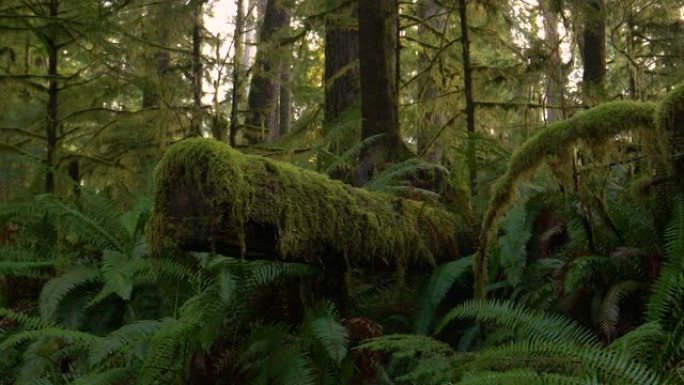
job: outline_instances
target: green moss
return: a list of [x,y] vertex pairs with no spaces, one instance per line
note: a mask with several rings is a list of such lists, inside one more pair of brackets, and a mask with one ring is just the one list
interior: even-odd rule
[[551,124],[539,132],[522,145],[512,156],[506,173],[494,184],[488,210],[485,215],[480,236],[480,248],[475,257],[475,273],[479,280],[476,289],[478,295],[483,298],[487,273],[486,266],[489,238],[513,200],[517,183],[530,174],[546,161],[565,152],[574,145],[581,141],[592,147],[599,147],[619,134],[630,130],[653,127],[654,104],[624,101],[603,104],[596,107],[579,113],[567,120]]
[[661,141],[660,145],[663,153],[668,154],[674,157],[673,162],[674,170],[680,181],[684,175],[684,158],[680,155],[684,150],[684,83],[673,89],[662,101],[659,105],[656,115],[656,121]]
[[[191,234],[197,239],[197,229],[202,229],[209,243],[217,233],[231,235],[244,254],[261,246],[248,236],[250,232],[259,231],[275,239],[276,255],[266,257],[325,265],[329,262],[353,266],[368,265],[404,266],[408,264],[429,264],[459,256],[456,241],[460,226],[457,216],[422,203],[354,188],[316,173],[260,157],[245,155],[211,139],[188,139],[172,146],[159,164],[156,173],[157,182],[156,203],[151,222],[150,237],[153,250],[159,253],[182,244]],[[178,208],[189,208],[189,215]]]

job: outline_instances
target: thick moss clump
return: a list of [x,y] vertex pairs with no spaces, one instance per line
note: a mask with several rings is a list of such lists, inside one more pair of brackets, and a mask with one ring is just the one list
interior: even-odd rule
[[664,153],[673,157],[672,162],[675,174],[680,181],[684,176],[684,138],[684,83],[673,89],[663,100],[659,105],[656,117],[656,121],[660,137],[664,139],[661,144]]
[[621,133],[640,128],[652,128],[655,104],[624,101],[603,104],[579,113],[567,120],[554,123],[546,127],[522,145],[512,156],[506,173],[494,184],[488,210],[485,215],[480,236],[480,248],[474,265],[475,274],[478,279],[476,293],[483,298],[487,274],[486,266],[489,238],[501,217],[509,207],[515,194],[516,184],[534,171],[548,159],[563,154],[572,146],[581,141],[593,147],[598,147]]
[[430,265],[459,256],[456,240],[459,228],[456,216],[425,204],[351,187],[316,173],[260,157],[245,155],[219,142],[208,139],[189,139],[172,145],[156,169],[157,185],[156,202],[150,229],[153,252],[162,253],[169,249],[206,250],[250,258],[265,258],[341,267],[385,266],[396,267]]

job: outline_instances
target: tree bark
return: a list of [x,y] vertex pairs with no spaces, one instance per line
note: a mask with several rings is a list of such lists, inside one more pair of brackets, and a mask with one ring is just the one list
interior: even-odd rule
[[358,6],[354,4],[348,9],[341,9],[331,15],[326,21],[325,48],[325,72],[324,76],[325,102],[324,120],[325,124],[331,123],[361,99],[360,90],[360,79],[358,63],[359,55],[359,34],[357,26],[346,25],[341,21],[345,17],[358,17]]
[[[436,81],[434,71],[425,71],[418,83],[418,99],[424,112],[422,113],[423,120],[419,127],[417,135],[417,154],[424,154],[429,161],[438,162],[441,158],[443,149],[441,145],[437,143],[428,148],[436,131],[445,123],[444,115],[436,109],[436,98],[438,94],[438,85]],[[445,28],[446,16],[441,14],[446,10],[434,0],[421,0],[418,4],[417,15],[422,21],[418,28],[418,37],[425,39],[434,34],[438,42],[443,39],[437,32],[443,32]],[[433,70],[436,66],[432,64],[433,59],[424,47],[419,53],[420,63],[431,65]]]
[[585,103],[590,106],[597,104],[604,98],[606,70],[605,64],[606,60],[606,17],[604,0],[587,0],[584,9],[584,21],[582,54],[583,64],[583,90],[585,97]]
[[234,48],[233,65],[230,120],[229,139],[230,144],[234,147],[236,144],[236,137],[239,126],[238,115],[238,111],[239,103],[242,97],[242,79],[243,49],[244,27],[245,20],[243,0],[236,0],[236,11],[234,35]]
[[279,106],[279,120],[278,135],[271,136],[271,140],[276,139],[281,136],[287,134],[290,128],[291,118],[291,93],[289,84],[291,73],[291,61],[289,49],[289,46],[288,49],[285,53],[281,63],[280,78],[281,81],[280,85]]
[[467,13],[467,8],[468,0],[459,0],[459,9],[461,32],[462,55],[464,84],[465,102],[466,124],[468,136],[467,149],[467,157],[470,179],[471,194],[475,195],[476,190],[477,172],[477,167],[475,135],[475,106],[473,96],[472,74],[470,48]]
[[[55,179],[54,175],[56,164],[55,159],[58,143],[58,100],[59,92],[57,79],[58,75],[59,46],[55,38],[55,30],[46,37],[46,45],[48,56],[48,98],[46,114],[46,164],[47,170],[45,184],[45,189],[47,193],[52,193],[55,188]],[[49,7],[49,17],[52,21],[53,25],[58,25],[56,20],[59,16],[59,4],[58,0],[50,0]]]
[[245,137],[251,143],[263,141],[272,130],[277,130],[278,118],[277,104],[279,93],[278,81],[279,67],[277,57],[277,39],[275,35],[278,30],[288,25],[290,20],[290,14],[283,0],[268,0],[262,25],[259,35],[259,45],[254,66],[248,98],[249,112],[245,124],[246,128]]
[[202,51],[203,13],[203,5],[205,0],[199,0],[195,7],[193,17],[192,40],[192,65],[191,69],[192,77],[192,95],[193,103],[191,113],[190,132],[190,136],[202,136],[202,97],[203,93],[202,86],[203,74]]
[[367,183],[375,173],[391,163],[405,159],[408,155],[408,151],[401,139],[398,114],[398,84],[397,79],[398,59],[398,0],[378,0],[374,1],[359,1],[359,53],[362,105],[362,140],[378,136],[373,144],[364,147],[360,156],[360,161],[357,167],[355,184],[360,185]]
[[[153,79],[152,81],[146,81],[142,89],[142,108],[145,109],[159,106],[162,98],[161,91],[165,85],[165,77],[170,65],[170,57],[168,52],[163,49],[158,49],[149,60],[153,62],[153,66],[148,66],[146,76],[146,80]],[[168,24],[164,19],[163,12],[166,10],[159,4],[147,6],[147,12],[149,23],[145,28],[144,35],[146,39],[160,46],[167,46],[169,35],[169,28]]]
[[[564,106],[564,100],[563,91],[565,87],[565,77],[562,66],[562,61],[560,55],[560,45],[561,41],[557,30],[558,26],[558,15],[557,10],[553,9],[552,0],[542,0],[540,3],[543,19],[545,36],[546,52],[548,52],[548,58],[546,68],[546,100],[544,104],[554,106]],[[547,108],[545,113],[547,122],[554,122],[565,118],[565,109]]]

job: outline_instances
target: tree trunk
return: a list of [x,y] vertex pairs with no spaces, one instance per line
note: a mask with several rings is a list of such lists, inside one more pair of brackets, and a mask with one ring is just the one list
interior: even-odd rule
[[[166,73],[168,72],[170,64],[170,57],[168,52],[164,49],[160,49],[155,52],[150,60],[154,65],[147,68],[146,78],[153,81],[146,81],[142,89],[142,109],[152,108],[160,105],[161,97],[161,91],[164,87]],[[144,35],[146,39],[157,45],[166,46],[168,42],[169,34],[169,28],[168,24],[164,19],[164,8],[160,5],[149,5],[147,9],[149,24],[146,25]]]
[[[58,143],[58,97],[59,93],[58,84],[58,53],[59,49],[58,44],[55,40],[55,32],[47,34],[46,45],[48,56],[48,96],[46,122],[46,164],[47,170],[45,184],[46,193],[53,193],[55,186],[54,167],[56,167],[55,159]],[[56,19],[59,17],[59,4],[58,0],[50,0],[49,7],[49,18],[53,19],[52,23],[57,23]]]
[[282,60],[280,74],[281,83],[280,84],[279,107],[279,126],[278,135],[272,136],[272,140],[288,133],[291,121],[291,94],[289,82],[290,82],[291,70],[291,59],[289,53],[289,46],[288,51],[284,52],[284,56]]
[[360,81],[359,68],[357,62],[359,58],[359,34],[357,26],[346,25],[340,20],[347,16],[358,17],[358,6],[354,3],[350,8],[337,10],[326,21],[325,48],[325,72],[324,76],[325,102],[324,120],[325,124],[331,123],[361,99],[360,90]]
[[398,62],[397,58],[398,42],[398,0],[378,0],[376,1],[359,1],[359,52],[362,106],[362,140],[378,136],[378,140],[363,148],[357,168],[355,184],[360,185],[367,183],[374,173],[384,168],[390,163],[405,159],[409,155],[401,137],[398,116],[398,87],[397,76]]
[[170,148],[157,168],[157,188],[155,209],[150,224],[151,247],[156,255],[173,255],[174,250],[212,251],[252,259],[274,259],[312,264],[326,270],[353,267],[376,269],[428,268],[434,264],[454,259],[460,255],[457,238],[463,233],[461,222],[452,214],[421,203],[352,187],[314,172],[279,163],[265,158],[243,154],[216,140],[196,138],[179,142]]
[[459,9],[461,33],[463,72],[465,100],[466,124],[468,136],[467,149],[467,157],[470,179],[471,194],[475,196],[476,188],[477,174],[475,132],[475,106],[473,98],[472,71],[470,60],[470,44],[468,30],[467,7],[468,0],[459,0]]
[[[423,120],[419,127],[417,135],[417,148],[418,154],[424,154],[429,161],[438,162],[441,158],[443,149],[440,144],[434,143],[431,148],[427,148],[432,141],[434,135],[445,122],[443,114],[436,109],[437,104],[436,99],[438,95],[438,87],[433,69],[437,67],[432,61],[433,59],[425,47],[419,52],[420,62],[432,68],[424,73],[418,83],[418,97],[423,111]],[[446,16],[441,14],[446,10],[434,0],[421,0],[418,4],[417,15],[423,21],[418,28],[418,37],[425,39],[432,35],[439,41],[443,40],[440,34],[445,31]]]
[[605,96],[606,58],[606,18],[604,0],[587,0],[584,9],[584,21],[582,54],[583,64],[583,90],[585,97],[585,103],[590,106],[594,105],[603,100]]
[[249,112],[245,124],[246,128],[245,137],[251,144],[264,140],[270,131],[277,130],[278,116],[277,103],[279,94],[279,90],[277,78],[279,74],[278,59],[273,57],[277,55],[278,44],[275,32],[289,24],[290,14],[283,0],[268,0],[259,36],[259,45],[254,66],[248,98]]
[[231,105],[229,141],[233,148],[236,144],[236,135],[239,127],[238,112],[239,103],[242,97],[242,79],[243,49],[244,27],[244,7],[243,0],[236,0],[236,15],[235,19],[234,40],[233,72],[232,77]]
[[190,136],[202,136],[202,82],[203,78],[202,51],[203,13],[203,8],[204,0],[199,0],[195,7],[193,17],[192,40],[192,95],[193,103],[191,113],[190,132]]
[[[563,91],[565,87],[565,77],[562,67],[562,61],[560,55],[560,45],[561,41],[557,30],[558,26],[558,15],[557,10],[553,9],[551,0],[544,0],[540,2],[544,25],[546,51],[549,53],[546,68],[546,104],[555,107],[564,105],[564,100]],[[564,109],[552,108],[546,108],[546,121],[553,122],[566,118]]]

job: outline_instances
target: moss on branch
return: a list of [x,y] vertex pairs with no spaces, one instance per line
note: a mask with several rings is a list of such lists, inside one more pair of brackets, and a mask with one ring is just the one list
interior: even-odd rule
[[398,267],[422,265],[429,266],[441,261],[455,258],[459,255],[457,240],[460,220],[457,216],[422,203],[355,188],[330,179],[320,174],[260,157],[242,154],[226,145],[210,139],[188,139],[171,146],[156,169],[157,186],[155,207],[151,221],[150,238],[153,251],[158,254],[176,248],[187,250],[209,250],[252,258],[271,258],[322,265],[353,266],[385,266]]
[[512,155],[506,172],[493,186],[489,205],[484,217],[480,238],[480,248],[475,257],[475,274],[478,280],[475,294],[483,298],[487,274],[486,257],[490,238],[500,219],[510,206],[514,198],[517,183],[532,173],[546,161],[561,154],[572,146],[581,141],[592,147],[599,147],[619,134],[636,129],[653,128],[654,104],[628,101],[619,101],[604,104],[579,113],[567,120],[554,123],[546,127],[526,142]]

